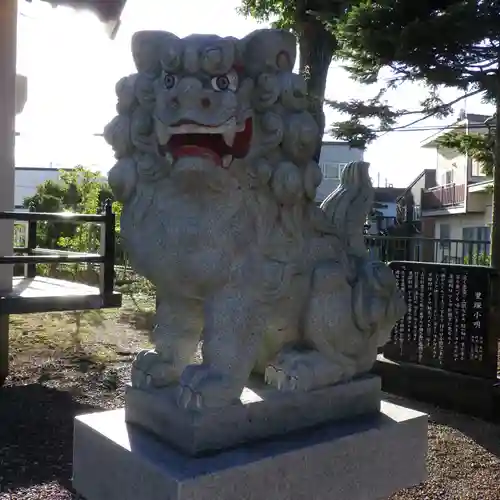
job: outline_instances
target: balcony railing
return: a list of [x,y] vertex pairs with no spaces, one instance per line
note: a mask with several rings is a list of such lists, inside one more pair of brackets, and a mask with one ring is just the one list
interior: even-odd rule
[[422,210],[436,210],[463,205],[465,198],[465,185],[450,184],[448,185],[434,187],[424,191],[422,197]]

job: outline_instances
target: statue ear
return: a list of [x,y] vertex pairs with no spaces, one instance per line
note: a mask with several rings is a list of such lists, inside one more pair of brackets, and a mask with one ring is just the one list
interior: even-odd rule
[[148,31],[140,31],[135,33],[132,38],[131,46],[133,58],[138,72],[150,73],[155,75],[160,73],[162,67],[161,61],[164,54],[169,52],[169,47],[172,45],[178,46],[180,39],[170,32],[146,30]]
[[288,31],[277,29],[261,29],[253,32],[248,35],[239,42],[239,48],[238,52],[246,72],[253,76],[257,75],[264,72],[287,72],[292,71],[295,64],[296,56],[296,49],[297,41],[295,36]]

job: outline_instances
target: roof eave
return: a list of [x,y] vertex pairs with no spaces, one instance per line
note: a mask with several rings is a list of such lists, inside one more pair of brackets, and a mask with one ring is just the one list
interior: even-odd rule
[[121,24],[121,16],[128,0],[41,0],[50,4],[54,7],[61,6],[65,6],[80,10],[89,10],[95,13],[98,18],[105,26],[106,31],[111,39],[115,39]]

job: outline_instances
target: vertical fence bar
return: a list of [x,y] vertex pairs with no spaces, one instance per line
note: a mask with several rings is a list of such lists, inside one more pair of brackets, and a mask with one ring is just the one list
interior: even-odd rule
[[[35,249],[37,245],[37,221],[31,220],[28,222],[28,226],[27,245],[28,253],[31,254],[33,249]],[[34,278],[36,275],[36,263],[31,263],[29,264],[25,264],[25,276],[29,278]],[[36,208],[32,203],[29,208],[29,212],[35,212]]]
[[0,314],[0,388],[6,380],[9,370],[9,315],[4,314]]
[[112,294],[114,287],[114,276],[115,254],[115,215],[112,210],[112,202],[108,199],[105,203],[104,209],[105,217],[105,221],[101,228],[101,253],[104,257],[104,262],[101,266],[101,292],[103,295]]

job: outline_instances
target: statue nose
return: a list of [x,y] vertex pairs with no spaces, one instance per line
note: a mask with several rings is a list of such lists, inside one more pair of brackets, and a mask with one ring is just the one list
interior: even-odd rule
[[201,107],[205,109],[206,109],[210,107],[211,105],[211,101],[208,97],[204,97],[200,99]]

